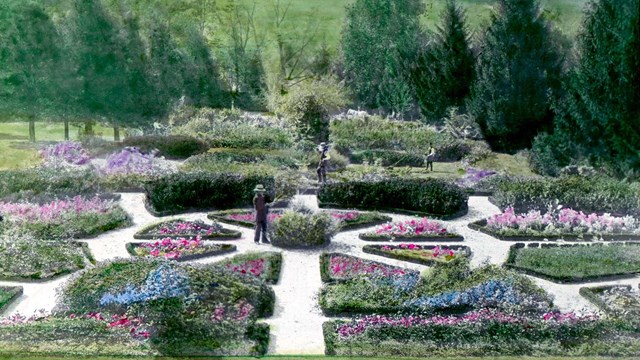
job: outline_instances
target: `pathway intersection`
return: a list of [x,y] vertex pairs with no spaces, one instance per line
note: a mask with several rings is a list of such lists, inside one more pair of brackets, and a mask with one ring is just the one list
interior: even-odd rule
[[[424,271],[425,266],[363,253],[362,248],[366,243],[358,238],[358,234],[371,229],[361,229],[337,233],[330,245],[319,250],[285,250],[265,245],[256,245],[252,240],[254,230],[226,224],[224,226],[242,232],[242,239],[233,242],[237,247],[237,252],[219,256],[194,260],[198,263],[212,263],[249,251],[281,251],[284,257],[279,283],[273,286],[276,297],[274,316],[263,320],[271,326],[270,354],[324,354],[324,343],[321,324],[329,319],[322,314],[317,304],[317,297],[322,284],[320,276],[319,256],[321,252],[339,252],[392,265]],[[470,229],[467,225],[471,222],[499,213],[499,209],[489,202],[487,197],[471,196],[469,200],[469,213],[458,219],[443,222],[450,231],[463,235],[465,240],[448,244],[468,245],[472,251],[472,267],[485,263],[501,264],[506,260],[511,242],[501,241],[483,233]],[[86,242],[97,261],[110,260],[129,257],[124,244],[132,241],[135,233],[147,224],[178,217],[191,220],[208,221],[205,213],[196,213],[160,218],[155,217],[148,213],[144,206],[144,193],[123,193],[119,204],[132,216],[134,226],[109,232]],[[17,313],[28,316],[40,311],[51,311],[55,306],[57,288],[68,279],[69,275],[48,281],[26,282],[0,281],[0,285],[21,285],[25,292],[2,315],[6,316]],[[558,284],[542,279],[531,277],[540,286],[554,297],[554,302],[562,311],[583,310],[597,311],[595,307],[577,292],[586,284]],[[640,276],[627,279],[599,282],[589,282],[588,286],[627,284],[637,287]],[[318,209],[315,195],[298,195],[299,201],[312,209]],[[409,219],[409,216],[389,214],[395,221]]]

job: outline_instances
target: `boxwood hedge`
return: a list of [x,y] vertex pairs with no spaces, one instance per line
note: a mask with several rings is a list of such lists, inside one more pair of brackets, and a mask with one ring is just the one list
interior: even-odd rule
[[145,191],[148,210],[156,215],[161,216],[192,211],[204,211],[214,209],[226,209],[238,207],[252,206],[252,201],[254,194],[253,190],[257,184],[263,184],[269,191],[273,191],[275,182],[273,176],[245,175],[230,173],[218,173],[197,172],[193,173],[177,173],[155,179],[145,184]]
[[373,164],[379,158],[382,166],[404,166],[419,167],[424,164],[425,158],[421,155],[400,151],[380,149],[375,149],[373,150],[369,150],[355,151],[350,154],[349,158],[352,163],[359,164],[366,162]]
[[168,136],[143,136],[129,137],[123,140],[123,145],[128,146],[133,146],[137,147],[143,152],[148,153],[155,149],[159,149],[159,155],[169,159],[185,159],[193,155],[199,154],[207,151],[209,147],[207,143],[201,140],[189,136],[179,135],[170,135]]
[[468,195],[463,189],[452,183],[439,179],[412,179],[395,178],[378,181],[355,181],[340,183],[331,183],[323,185],[318,192],[319,207],[352,208],[371,210],[384,210],[409,213],[444,218],[453,218],[465,214],[468,209],[467,201]]

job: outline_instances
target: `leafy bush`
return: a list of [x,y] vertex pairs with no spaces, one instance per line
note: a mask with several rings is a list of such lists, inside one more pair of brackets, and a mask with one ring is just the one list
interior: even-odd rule
[[145,153],[149,153],[156,149],[160,150],[158,156],[163,156],[168,159],[185,159],[191,156],[205,152],[208,148],[207,144],[201,140],[189,136],[179,135],[171,135],[167,136],[145,136],[129,137],[124,139],[123,145],[128,146],[136,147]]
[[421,155],[402,151],[377,149],[373,150],[352,151],[349,157],[352,163],[361,164],[366,162],[371,164],[378,163],[383,166],[405,166],[418,167],[423,166],[425,158]]
[[560,160],[558,160],[558,148],[557,137],[544,133],[536,136],[532,144],[531,151],[530,166],[535,173],[548,176],[558,176],[562,165]]
[[216,148],[211,150],[207,153],[192,157],[185,162],[186,168],[193,167],[201,168],[207,164],[224,163],[259,163],[271,166],[278,167],[296,168],[302,159],[303,154],[294,150],[288,149],[268,150],[270,149],[246,149],[224,148]]
[[465,142],[461,141],[451,141],[441,145],[436,148],[436,153],[433,161],[444,162],[452,162],[459,161],[471,154],[472,150],[471,146]]
[[273,193],[275,182],[273,176],[245,175],[230,173],[193,172],[195,173],[179,173],[151,180],[145,186],[146,201],[153,212],[161,214],[172,214],[194,210],[225,209],[247,206],[252,206],[253,190],[257,184],[262,184]]
[[401,211],[405,211],[444,217],[456,216],[468,210],[467,202],[468,196],[459,186],[440,179],[406,179],[398,178],[372,182],[358,181],[339,183],[331,183],[323,185],[318,192],[318,200],[321,207],[331,207],[350,208]]
[[268,228],[271,241],[274,246],[285,247],[309,247],[320,246],[328,244],[338,228],[336,223],[328,213],[321,212],[313,214],[308,214],[292,211],[286,211],[282,216],[271,223],[269,229]]
[[607,212],[616,215],[640,215],[640,191],[630,184],[602,177],[593,178],[575,177],[563,177],[555,179],[541,178],[515,178],[508,181],[499,182],[497,189],[492,198],[493,203],[503,209],[511,205],[516,212],[527,212],[531,210],[547,211],[549,204],[559,204],[578,211],[602,213]]

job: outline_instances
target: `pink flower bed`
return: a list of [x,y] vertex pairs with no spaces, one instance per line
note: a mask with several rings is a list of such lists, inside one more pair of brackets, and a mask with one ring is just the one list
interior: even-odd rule
[[159,234],[166,235],[182,235],[189,234],[206,235],[210,235],[216,232],[220,231],[221,227],[217,224],[209,225],[203,223],[199,221],[176,221],[162,226],[157,230]]
[[381,274],[385,276],[402,275],[406,274],[408,272],[403,269],[389,266],[382,264],[369,261],[362,259],[355,258],[336,255],[330,257],[330,269],[332,277],[341,278],[348,278],[352,276],[366,274]]
[[[255,223],[256,221],[256,214],[252,212],[248,212],[250,213],[236,214],[230,214],[225,216],[225,218],[236,221],[241,221]],[[267,221],[271,222],[282,217],[282,214],[276,213],[268,213],[267,216]]]
[[353,221],[357,220],[360,216],[360,213],[356,211],[350,211],[348,212],[330,212],[331,217],[340,221]]
[[439,246],[430,249],[428,248],[424,248],[419,245],[415,244],[408,244],[403,243],[396,246],[398,247],[393,247],[386,245],[379,248],[384,251],[392,252],[398,250],[403,250],[414,251],[422,256],[429,257],[437,258],[441,258],[447,260],[453,259],[458,253],[450,249],[443,249]]
[[496,230],[507,230],[512,229],[525,231],[530,230],[551,234],[560,233],[577,233],[598,234],[607,233],[611,234],[622,233],[627,233],[640,234],[640,221],[631,216],[617,217],[607,214],[599,215],[595,213],[587,214],[567,208],[558,209],[543,215],[538,211],[531,211],[525,214],[515,214],[513,207],[507,207],[502,214],[495,215],[487,219],[487,227]]
[[419,220],[414,219],[401,222],[388,223],[378,226],[375,231],[376,234],[394,236],[409,236],[432,235],[442,235],[447,234],[447,229],[439,222],[428,220],[426,217]]
[[114,201],[101,199],[97,196],[90,199],[86,199],[80,196],[75,196],[74,198],[66,200],[57,200],[43,205],[25,202],[19,203],[10,203],[0,202],[0,213],[8,217],[11,221],[18,222],[42,222],[49,223],[58,221],[64,218],[78,214],[97,213],[105,213],[112,209],[115,205]]
[[242,300],[231,307],[226,306],[221,304],[215,307],[214,311],[210,319],[214,323],[223,321],[228,320],[235,322],[242,322],[248,319],[252,312],[254,308],[254,306],[244,300]]
[[147,339],[150,337],[150,333],[144,328],[142,320],[139,318],[131,318],[126,315],[119,315],[115,314],[110,317],[105,318],[100,312],[96,313],[90,312],[84,315],[69,314],[71,315],[67,316],[71,319],[78,318],[92,319],[99,322],[105,322],[108,328],[120,328],[129,329],[129,332],[133,338],[140,339]]
[[202,247],[202,243],[199,237],[194,238],[196,239],[191,239],[181,238],[177,239],[165,238],[158,241],[147,243],[143,243],[136,249],[136,253],[141,256],[163,257],[166,259],[177,259],[187,252],[192,252]]
[[250,274],[256,277],[260,277],[265,270],[265,260],[262,258],[258,258],[260,259],[249,260],[240,264],[226,264],[226,268],[231,270],[235,272],[239,272],[243,274]]

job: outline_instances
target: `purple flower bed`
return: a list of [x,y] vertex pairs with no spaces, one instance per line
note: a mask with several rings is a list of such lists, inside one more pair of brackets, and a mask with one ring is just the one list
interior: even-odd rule
[[67,141],[68,142],[62,142],[52,146],[49,146],[40,151],[40,155],[44,158],[45,162],[49,164],[56,164],[61,163],[75,165],[83,165],[89,163],[91,159],[87,151],[82,146],[80,143]]
[[42,222],[47,223],[57,222],[64,219],[67,219],[79,214],[94,214],[107,213],[116,207],[115,201],[102,199],[96,196],[92,198],[88,199],[81,196],[75,196],[74,198],[63,200],[57,200],[43,204],[30,203],[26,202],[18,203],[10,203],[0,202],[0,213],[7,217],[9,221],[16,223]]
[[151,155],[141,153],[137,148],[133,147],[134,148],[126,148],[107,157],[105,166],[101,170],[102,174],[109,175],[153,175],[159,173],[161,169],[160,168],[155,157]]
[[466,169],[466,174],[455,182],[460,186],[468,188],[472,188],[481,180],[496,174],[496,171],[477,169],[471,167]]

